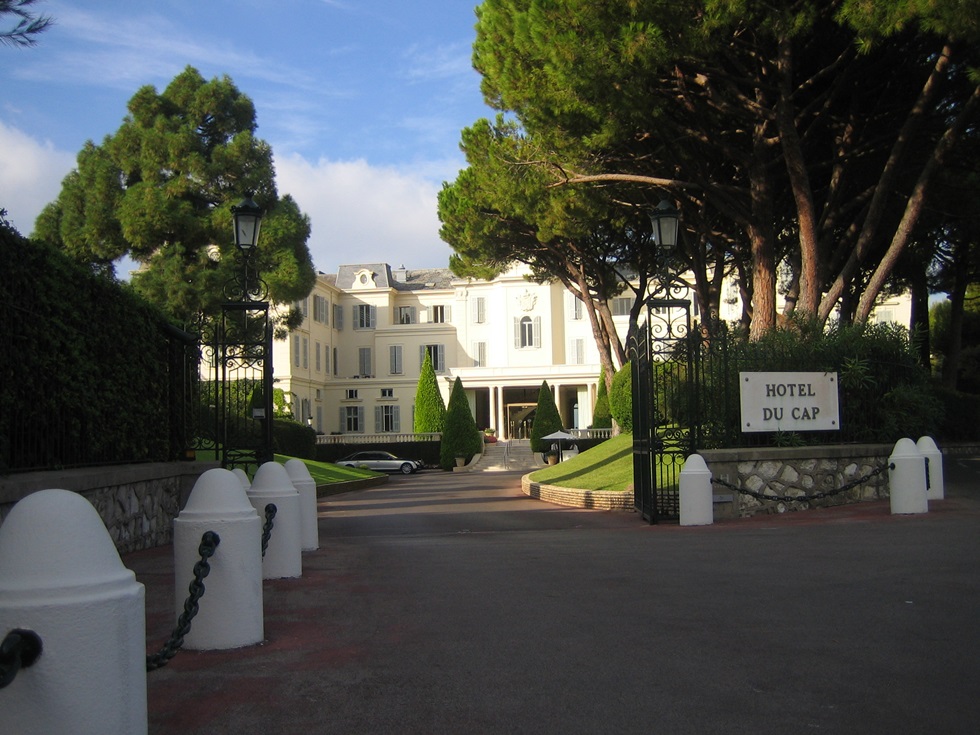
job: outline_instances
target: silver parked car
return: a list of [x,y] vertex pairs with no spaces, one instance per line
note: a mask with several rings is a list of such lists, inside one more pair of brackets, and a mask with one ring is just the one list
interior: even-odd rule
[[362,467],[376,471],[389,472],[400,472],[404,474],[412,474],[423,467],[423,462],[420,460],[400,458],[389,452],[385,451],[374,450],[357,452],[335,461],[337,465],[357,468]]

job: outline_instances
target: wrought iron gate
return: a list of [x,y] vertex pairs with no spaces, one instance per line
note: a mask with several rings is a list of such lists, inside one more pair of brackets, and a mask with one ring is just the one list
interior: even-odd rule
[[647,299],[646,317],[629,341],[627,349],[631,366],[633,430],[634,499],[636,510],[650,523],[679,517],[679,473],[687,456],[696,450],[698,442],[698,373],[695,363],[699,351],[691,329],[690,301],[674,299]]

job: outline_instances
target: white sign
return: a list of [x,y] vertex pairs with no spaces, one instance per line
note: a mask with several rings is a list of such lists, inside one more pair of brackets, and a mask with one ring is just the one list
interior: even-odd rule
[[837,373],[817,372],[739,372],[742,432],[754,432],[840,430]]

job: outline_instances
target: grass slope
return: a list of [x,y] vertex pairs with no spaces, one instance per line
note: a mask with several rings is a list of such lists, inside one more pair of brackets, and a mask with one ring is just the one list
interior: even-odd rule
[[532,473],[530,478],[536,482],[578,489],[600,491],[623,491],[633,482],[632,434],[625,433],[613,437],[599,445],[563,462]]
[[[322,485],[381,476],[385,474],[363,469],[345,467],[326,462],[321,462],[304,458],[304,462],[317,485]],[[277,454],[274,459],[278,462],[283,463],[292,457]]]

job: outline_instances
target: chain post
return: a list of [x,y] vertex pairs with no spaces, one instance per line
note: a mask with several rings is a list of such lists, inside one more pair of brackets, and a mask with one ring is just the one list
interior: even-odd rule
[[261,539],[262,557],[265,557],[269,541],[270,540],[274,524],[274,519],[277,513],[277,505],[270,503],[265,506],[265,522],[263,526],[263,531]]
[[193,567],[193,579],[189,585],[189,595],[183,606],[183,610],[171,635],[160,651],[155,654],[147,656],[146,668],[148,672],[165,666],[176,654],[183,644],[184,638],[191,628],[191,622],[199,610],[199,602],[205,591],[203,580],[210,572],[210,565],[208,560],[214,553],[220,541],[218,534],[212,531],[207,531],[202,536],[199,552],[201,559]]

